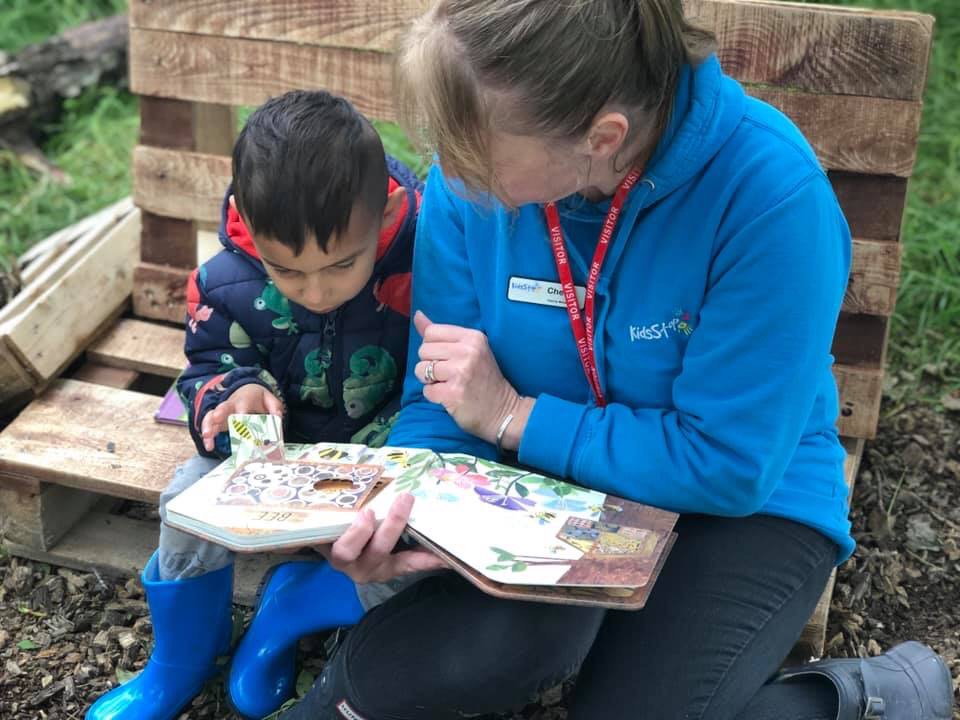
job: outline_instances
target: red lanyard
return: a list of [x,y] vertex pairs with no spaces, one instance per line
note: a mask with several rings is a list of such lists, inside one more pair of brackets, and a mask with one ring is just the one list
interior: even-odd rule
[[641,175],[639,170],[634,169],[623,180],[617,189],[603,224],[588,276],[583,313],[580,312],[578,300],[563,236],[559,214],[555,203],[547,203],[544,208],[554,256],[571,325],[584,372],[595,396],[597,407],[605,407],[607,403],[600,383],[594,348],[594,301],[597,282],[626,197]]

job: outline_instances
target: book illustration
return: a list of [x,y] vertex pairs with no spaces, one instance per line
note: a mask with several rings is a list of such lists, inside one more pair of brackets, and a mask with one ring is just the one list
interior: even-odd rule
[[306,508],[353,511],[359,509],[381,479],[381,468],[373,465],[347,465],[335,463],[301,462],[270,462],[252,461],[241,465],[228,479],[216,502],[222,505],[270,505],[273,510]]
[[578,517],[569,517],[557,537],[579,549],[589,557],[601,559],[608,557],[635,557],[648,556],[655,550],[658,539],[656,533],[640,528],[620,526],[609,522],[600,522]]
[[268,416],[231,416],[229,424],[235,454],[168,504],[166,523],[239,551],[253,551],[331,542],[347,530],[361,508],[370,508],[381,521],[398,494],[408,492],[416,497],[406,529],[413,537],[448,560],[455,569],[487,592],[504,597],[629,608],[641,606],[672,542],[677,515],[523,469],[504,465],[459,453],[438,453],[431,450],[393,447],[373,448],[359,444],[283,444],[279,419]]
[[281,464],[286,458],[283,443],[282,420],[279,416],[267,414],[233,414],[228,417],[228,426],[230,437],[232,455],[238,464],[254,458],[266,458]]

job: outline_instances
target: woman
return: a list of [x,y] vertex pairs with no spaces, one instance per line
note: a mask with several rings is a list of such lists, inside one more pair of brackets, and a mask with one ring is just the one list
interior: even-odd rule
[[681,513],[678,540],[645,610],[633,613],[504,601],[485,596],[451,572],[402,578],[407,572],[440,570],[441,562],[421,549],[392,552],[413,500],[404,498],[378,530],[365,516],[331,549],[332,562],[359,582],[391,581],[382,603],[355,629],[293,717],[450,718],[508,710],[579,670],[568,717],[801,719],[828,718],[950,718],[951,689],[945,665],[929,648],[910,642],[873,661],[826,661],[774,676],[819,599],[832,568],[852,553],[842,451],[834,425],[839,407],[829,351],[850,265],[850,234],[830,185],[807,142],[785,116],[744,93],[719,67],[710,36],[685,22],[679,0],[439,0],[405,40],[397,72],[404,109],[439,154],[423,196],[414,272],[415,325],[403,411],[389,443],[492,456],[516,452],[520,463],[597,488]]

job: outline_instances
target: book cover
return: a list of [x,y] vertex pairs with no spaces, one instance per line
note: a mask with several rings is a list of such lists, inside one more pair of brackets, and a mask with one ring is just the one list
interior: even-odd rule
[[[296,445],[265,438],[256,416],[232,416],[229,424],[253,428],[232,436],[234,455],[167,505],[167,523],[245,553],[333,541],[347,529],[359,510],[368,507],[381,519],[398,493],[409,492],[416,498],[408,525],[411,536],[443,557],[456,570],[490,594],[509,597],[626,608],[641,608],[675,538],[673,530],[677,515],[529,471],[461,454],[439,454],[429,450],[332,444]],[[269,433],[279,434],[279,423],[273,424]]]
[[186,427],[188,423],[188,412],[177,392],[175,384],[168,389],[154,415],[155,422],[177,425]]

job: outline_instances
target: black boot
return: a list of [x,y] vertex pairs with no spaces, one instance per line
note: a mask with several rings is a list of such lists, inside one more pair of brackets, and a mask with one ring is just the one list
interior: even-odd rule
[[828,678],[837,691],[840,702],[836,720],[952,720],[953,692],[951,676],[943,660],[930,648],[920,643],[911,641],[899,645],[880,656],[866,659],[832,659],[815,662],[781,672],[773,682],[785,682],[806,677],[816,676]]

